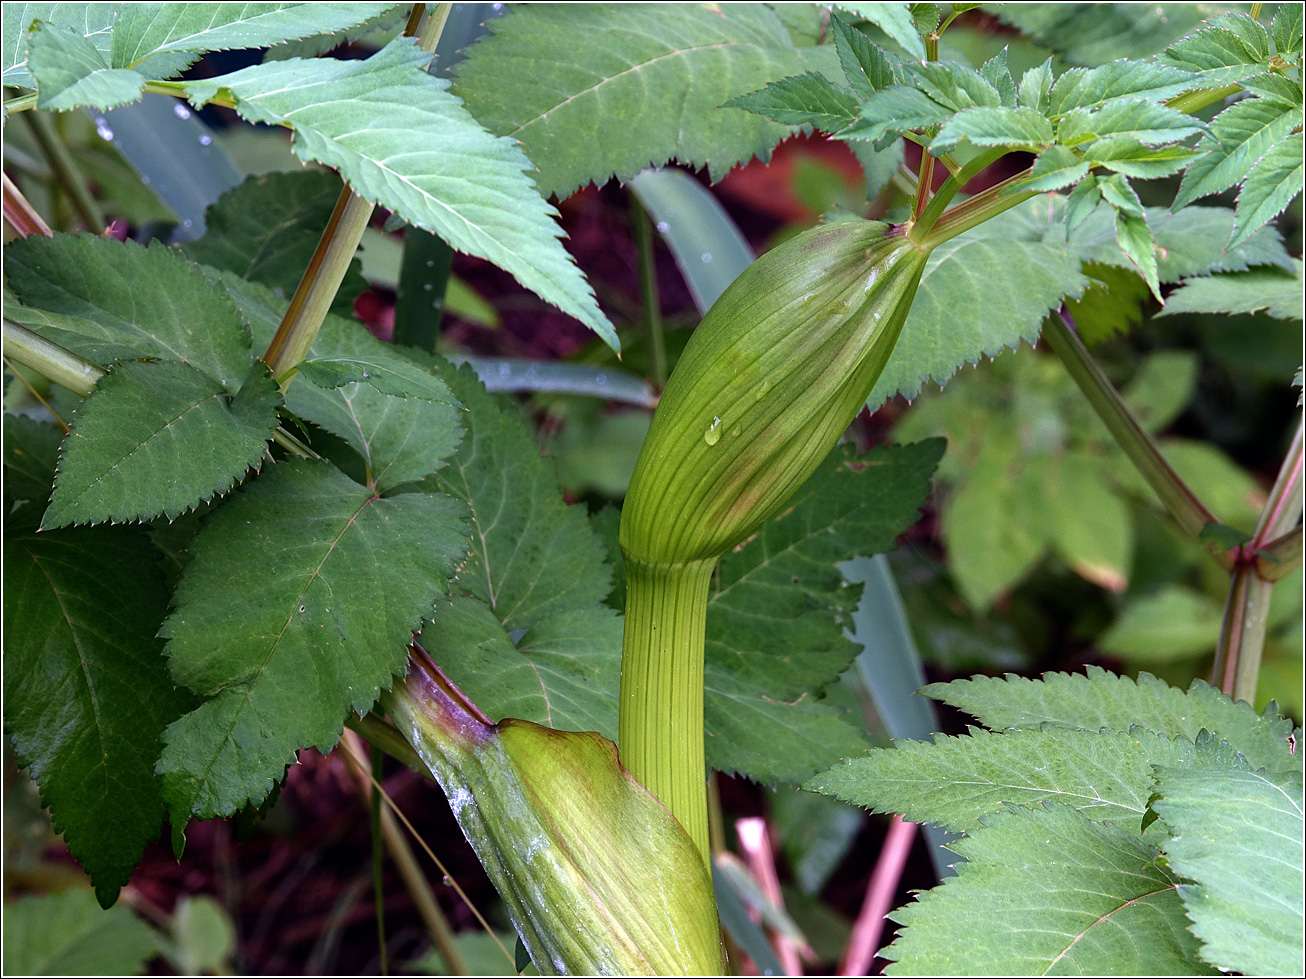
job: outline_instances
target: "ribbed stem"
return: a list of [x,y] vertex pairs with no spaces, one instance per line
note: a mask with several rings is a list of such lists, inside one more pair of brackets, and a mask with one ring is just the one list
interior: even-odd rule
[[709,867],[710,849],[706,801],[703,717],[704,630],[709,586],[716,560],[675,566],[652,566],[627,559],[627,594],[621,682],[619,729],[620,759],[625,768],[672,812],[692,839]]

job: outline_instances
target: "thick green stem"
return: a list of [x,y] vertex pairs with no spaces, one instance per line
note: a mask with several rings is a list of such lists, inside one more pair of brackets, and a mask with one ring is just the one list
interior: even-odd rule
[[[1128,408],[1117,391],[1068,326],[1068,314],[1063,312],[1045,321],[1042,336],[1080,388],[1117,443],[1143,476],[1186,533],[1197,540],[1206,524],[1219,522],[1174,470]],[[1229,571],[1235,563],[1230,553],[1207,545],[1215,559]]]
[[981,153],[953,174],[932,197],[916,222],[921,234],[928,234],[943,214],[947,207],[964,186],[1008,152],[1005,148],[999,147]]
[[5,356],[38,372],[50,380],[83,397],[90,396],[99,380],[106,373],[103,369],[7,318],[3,319],[3,349]]
[[652,566],[627,559],[627,595],[620,698],[619,731],[620,760],[627,770],[671,811],[693,840],[709,868],[710,846],[706,800],[703,719],[704,633],[709,586],[716,560],[666,567]]
[[946,211],[930,226],[919,224],[912,227],[910,235],[913,241],[927,251],[987,221],[1037,195],[1040,191],[1011,191],[1012,187],[1028,178],[1031,171],[1026,170],[983,191]]
[[1219,88],[1199,90],[1183,93],[1166,101],[1167,106],[1188,114],[1192,114],[1220,101],[1242,90],[1242,86],[1237,84],[1231,84]]
[[69,195],[74,207],[86,228],[95,233],[101,233],[106,226],[106,220],[102,210],[89,192],[86,181],[72,156],[56,132],[50,119],[41,112],[26,113],[23,118],[62,189]]
[[661,390],[666,384],[668,374],[664,332],[654,263],[652,229],[648,216],[638,198],[632,194],[629,201],[630,214],[633,234],[636,243],[644,326],[647,341],[650,347],[652,379],[657,389]]

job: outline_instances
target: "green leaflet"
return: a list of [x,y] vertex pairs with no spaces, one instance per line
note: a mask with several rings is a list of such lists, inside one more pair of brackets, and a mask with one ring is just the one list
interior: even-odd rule
[[77,408],[68,437],[63,441],[54,492],[41,527],[47,529],[75,523],[126,522],[165,516],[170,520],[229,489],[251,469],[260,469],[267,441],[278,425],[277,411],[282,401],[275,382],[261,364],[235,394],[230,396],[216,380],[180,361],[121,363],[100,380],[96,391]]
[[346,711],[366,711],[404,665],[407,643],[466,551],[462,505],[437,494],[408,494],[383,499],[325,463],[294,461],[277,464],[211,516],[190,546],[194,555],[174,593],[174,610],[162,627],[174,680],[211,699],[167,728],[159,770],[178,831],[188,815],[224,815],[263,799],[301,746],[328,750],[337,740]]
[[[156,632],[167,608],[167,593],[155,550],[138,528],[98,527],[8,534],[5,541],[4,668],[6,730],[13,738],[17,760],[37,780],[58,832],[89,873],[101,903],[107,906],[128,881],[147,843],[158,836],[165,810],[153,769],[164,727],[191,706],[191,699],[171,682]],[[14,449],[14,432],[6,430],[6,452]],[[6,955],[16,935],[6,937]]]
[[[718,108],[732,98],[763,88],[767,83],[811,69],[837,78],[836,54],[831,46],[796,48],[775,12],[762,5],[725,5],[717,9],[683,4],[573,4],[521,6],[486,24],[491,33],[470,48],[466,59],[455,68],[458,93],[474,116],[492,131],[519,140],[538,168],[541,191],[563,197],[591,181],[601,184],[613,175],[625,181],[645,167],[675,159],[691,167],[707,166],[716,180],[735,164],[769,152],[790,130],[746,111]],[[576,37],[603,37],[602,45],[576,45]]]
[[486,259],[510,272],[521,284],[587,325],[615,348],[615,330],[598,307],[588,283],[561,244],[555,210],[539,195],[526,171],[532,166],[515,142],[487,133],[448,90],[449,83],[423,71],[431,56],[416,48],[411,38],[399,38],[365,61],[291,59],[266,63],[214,79],[187,83],[188,98],[198,108],[224,92],[235,98],[237,111],[248,121],[290,126],[296,132],[292,148],[299,158],[335,167],[357,195],[392,210],[411,224],[439,235],[457,250]]
[[1158,765],[1154,810],[1173,835],[1161,845],[1174,871],[1197,883],[1180,885],[1179,891],[1193,923],[1191,928],[1204,943],[1200,957],[1224,970],[1234,970],[1247,974],[1297,974],[1303,967],[1303,791],[1301,771],[1254,769],[1227,746],[1210,739],[1198,742],[1196,762],[1185,766]]
[[9,975],[134,975],[141,973],[158,948],[158,934],[128,909],[121,906],[103,911],[89,893],[75,888],[59,893],[23,897],[5,907],[5,938],[2,969]]
[[1135,829],[1094,821],[1067,806],[1047,805],[986,817],[970,836],[950,846],[967,861],[956,866],[958,874],[890,916],[905,928],[883,954],[893,962],[888,971],[891,975],[1052,974],[1202,974],[1208,972],[1197,957],[1198,942],[1190,933],[1174,875],[1158,864],[1159,850],[1140,839]]

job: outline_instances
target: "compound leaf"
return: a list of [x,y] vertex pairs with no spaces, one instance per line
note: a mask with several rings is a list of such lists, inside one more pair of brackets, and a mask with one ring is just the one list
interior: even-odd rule
[[248,121],[290,126],[295,133],[292,149],[303,161],[317,161],[338,169],[355,193],[394,212],[413,225],[437,234],[457,250],[489,260],[509,272],[524,286],[588,326],[615,348],[615,331],[594,300],[592,291],[558,239],[563,233],[555,221],[556,211],[540,197],[527,172],[532,166],[514,141],[487,133],[448,90],[449,83],[422,70],[431,56],[416,48],[411,38],[399,38],[365,61],[291,59],[258,65],[218,78],[188,83],[188,96],[198,108],[225,91],[236,99],[236,110]]
[[210,699],[168,727],[158,770],[164,777],[165,797],[179,827],[187,815],[225,815],[264,798],[300,748],[314,745],[325,752],[336,743],[347,711],[367,711],[395,674],[403,671],[410,637],[446,586],[455,564],[466,555],[465,508],[444,496],[413,493],[383,499],[326,463],[295,460],[273,466],[214,513],[191,543],[192,557],[174,594],[174,610],[159,632],[168,640],[169,669],[177,682]]
[[[714,180],[753,155],[768,156],[772,147],[792,131],[749,112],[718,108],[733,97],[756,91],[774,80],[812,68],[837,78],[837,56],[832,46],[796,49],[777,14],[763,5],[571,4],[520,6],[487,24],[490,34],[473,45],[456,69],[457,94],[466,99],[471,113],[492,131],[519,141],[538,168],[541,191],[564,197],[590,181],[601,184],[613,175],[624,181],[646,167],[675,159],[689,167],[707,166]],[[603,44],[577,45],[577,37],[603,37]]]
[[1243,99],[1223,112],[1212,122],[1211,135],[1200,142],[1197,149],[1208,151],[1191,164],[1186,171],[1172,209],[1177,210],[1193,200],[1222,191],[1244,180],[1250,170],[1272,147],[1283,142],[1293,129],[1302,124],[1302,109],[1264,98]]
[[167,594],[157,555],[143,532],[135,528],[97,527],[15,534],[5,539],[4,668],[6,730],[12,735],[18,764],[29,767],[57,829],[91,877],[101,904],[110,905],[162,825],[164,806],[152,766],[160,751],[162,730],[188,708],[191,700],[172,685],[156,634],[167,608]]
[[233,397],[215,379],[180,361],[125,362],[114,367],[98,383],[97,390],[77,407],[68,437],[63,442],[54,492],[42,524],[43,530],[70,524],[148,520],[163,514],[170,520],[205,501],[228,491],[251,468],[257,470],[268,439],[278,425],[279,391],[266,369],[260,365]]
[[1174,871],[1195,882],[1178,887],[1197,936],[1203,941],[1200,957],[1222,969],[1248,974],[1293,975],[1303,970],[1303,785],[1301,772],[1255,770],[1227,746],[1207,739],[1197,745],[1197,758],[1186,765],[1158,764],[1154,810],[1171,834],[1161,845]]
[[1199,943],[1189,931],[1176,878],[1158,862],[1159,852],[1133,830],[1094,820],[1070,807],[1046,803],[1043,807],[986,816],[968,837],[949,846],[967,861],[956,866],[957,874],[890,917],[906,927],[882,954],[894,963],[887,971],[892,975],[1050,974],[1197,974],[1209,972],[1198,957]]

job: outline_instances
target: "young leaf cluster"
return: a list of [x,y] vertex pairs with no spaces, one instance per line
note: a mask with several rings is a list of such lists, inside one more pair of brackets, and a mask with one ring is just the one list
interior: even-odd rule
[[1301,967],[1303,783],[1298,731],[1271,706],[1261,716],[1199,681],[1183,692],[1145,673],[1135,681],[1090,666],[1087,675],[1046,674],[1041,680],[977,678],[926,687],[924,693],[973,714],[984,725],[956,738],[935,735],[933,743],[905,742],[844,763],[807,781],[806,788],[966,834],[952,849],[966,859],[952,878],[891,916],[905,927],[885,952],[894,974],[1044,973],[1063,970],[1104,974],[1234,971],[1295,974]]

